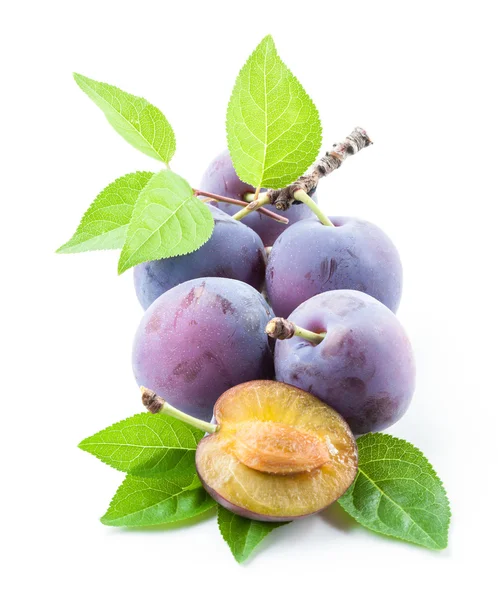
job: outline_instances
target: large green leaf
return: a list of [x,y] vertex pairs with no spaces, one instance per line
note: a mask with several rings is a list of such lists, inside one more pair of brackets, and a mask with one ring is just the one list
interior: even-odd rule
[[152,172],[138,172],[128,174],[119,178],[105,188],[96,198],[84,215],[75,233],[71,239],[57,250],[58,253],[75,253],[93,250],[116,249],[121,248],[125,242],[128,225],[131,219],[135,203],[140,193],[152,176]]
[[85,439],[79,444],[80,448],[92,454],[108,465],[125,472],[146,477],[161,476],[172,471],[185,472],[189,475],[195,474],[195,452],[198,443],[203,436],[203,432],[172,417],[161,414],[140,413],[115,424]]
[[375,433],[358,438],[359,468],[356,480],[338,502],[346,511],[362,525],[374,531],[433,549],[442,549],[447,546],[450,517],[450,509],[445,490],[434,470],[423,454],[410,443],[385,434]]
[[122,273],[129,268],[142,262],[186,254],[196,250],[210,238],[214,225],[212,213],[204,203],[194,196],[192,188],[183,178],[169,170],[162,170],[154,175],[140,194],[137,200],[119,261],[118,272]]
[[144,478],[128,475],[118,489],[106,513],[101,519],[103,524],[113,526],[138,527],[166,524],[189,519],[204,513],[215,506],[215,502],[205,491],[195,473],[184,474],[171,475],[160,478]]
[[321,146],[322,132],[318,111],[302,86],[278,56],[272,37],[266,36],[251,55],[239,74],[228,106],[226,123],[228,145],[235,169],[242,180],[256,187],[278,188],[286,186],[303,174],[316,158]]
[[104,113],[111,126],[127,141],[133,146],[147,155],[168,164],[175,152],[176,144],[174,133],[168,121],[161,111],[144,99],[125,92],[114,86],[96,81],[79,74],[75,73],[74,78],[79,87],[87,94]]

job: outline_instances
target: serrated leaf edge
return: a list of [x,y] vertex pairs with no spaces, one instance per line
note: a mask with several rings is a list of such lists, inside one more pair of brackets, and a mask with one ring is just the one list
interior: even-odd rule
[[[195,196],[192,190],[192,196],[184,200],[181,206],[176,209],[170,218],[188,202],[195,198],[207,212],[205,215],[209,214],[213,227],[210,236],[195,249],[190,251],[182,252],[172,255],[166,256],[162,258],[173,258],[177,256],[184,256],[196,251],[207,243],[211,237],[214,227],[214,219],[212,214],[207,207],[205,203]],[[122,259],[123,256],[122,251],[118,262],[118,275],[122,274],[127,270],[135,265],[134,263],[130,264],[132,256],[136,254],[138,250],[137,248],[126,260],[126,261]],[[141,244],[140,248],[163,226],[165,222],[163,222],[161,226],[155,230],[149,236],[146,241]],[[145,192],[150,182],[150,179],[146,186],[141,190],[140,194]],[[123,251],[126,245],[126,240],[123,249]],[[137,197],[137,205],[139,199]],[[157,261],[161,259],[153,259]],[[134,216],[132,213],[132,220]],[[145,260],[140,262],[146,262]]]
[[[123,469],[120,469],[101,457],[96,455],[88,447],[84,447],[86,442],[95,436],[108,431],[117,426],[119,426],[139,415],[145,415],[148,413],[138,413],[127,418],[121,420],[85,438],[78,444],[78,448],[86,452],[108,466],[120,472],[127,473],[135,477],[144,478],[159,478],[167,475],[168,472],[173,472],[175,468],[157,475],[142,475],[138,472],[130,472]],[[186,452],[195,452],[197,448],[188,448],[172,446],[157,446],[158,450],[160,448],[175,450],[183,450]],[[95,445],[116,445],[131,446],[131,444],[123,444],[100,442],[95,442]],[[194,429],[190,430],[189,426],[180,422],[181,424],[186,430],[191,431],[194,441],[195,439],[194,434],[197,430]],[[172,417],[168,417],[165,415],[156,415],[168,422],[170,418],[175,419]],[[147,446],[147,448],[152,448],[152,446]],[[199,444],[197,440],[195,444]],[[195,465],[194,467],[194,474],[195,472]]]
[[[149,180],[154,174],[154,172],[144,171],[135,171],[137,172],[132,172],[119,177],[107,185],[104,189],[99,192],[85,212],[81,218],[73,236],[64,244],[57,249],[55,253],[62,254],[69,254],[73,252],[64,252],[64,248],[73,248],[78,246],[78,244],[71,246],[71,241],[76,237],[78,230],[83,224],[86,217],[92,212],[92,208],[95,202],[115,184],[131,176],[143,176],[150,175]],[[112,249],[85,249],[77,252],[79,253],[97,251],[106,251]],[[120,206],[125,204],[115,205]],[[145,188],[148,182],[147,182],[144,187]],[[138,193],[140,194],[142,190]],[[124,227],[123,225],[119,227]]]
[[[108,526],[112,526],[132,528],[141,528],[152,527],[164,524],[169,524],[184,521],[188,521],[208,511],[216,505],[215,501],[206,493],[207,500],[212,500],[213,504],[196,514],[186,518],[175,518],[169,519],[163,522],[149,525],[113,525],[112,520],[106,520],[106,515],[112,507],[120,490],[125,484],[128,477],[136,477],[142,479],[159,479],[157,478],[143,477],[132,475],[127,475],[116,491],[111,500],[108,508],[105,514],[100,518],[100,522],[104,525]],[[137,515],[159,505],[170,498],[176,498],[182,493],[195,490],[203,487],[195,472],[192,483],[189,486],[181,488],[181,491],[165,500],[164,499],[154,504],[142,509],[119,518],[122,519],[132,515]],[[198,485],[194,485],[197,476]]]
[[[317,115],[320,127],[319,138],[319,145],[322,146],[323,142],[323,129],[318,108],[312,98],[301,83],[297,77],[283,60],[277,50],[275,43],[271,34],[267,34],[251,53],[239,71],[232,89],[225,116],[225,127],[227,147],[230,149],[228,130],[228,109],[235,95],[235,90],[241,73],[249,62],[256,51],[266,40],[270,40],[277,56],[288,71],[292,80],[296,82],[301,87],[311,104]],[[318,149],[316,155],[313,159],[310,164],[303,172],[300,176],[304,174],[307,170],[314,162],[320,153],[320,149]],[[239,173],[236,171],[238,177],[245,183],[253,187],[253,184],[240,177]],[[236,170],[235,165],[232,158],[232,162],[235,170]],[[286,185],[289,185],[295,181],[293,180]],[[271,189],[271,185],[269,184],[267,189]],[[266,156],[266,148],[265,150],[265,158]],[[278,186],[282,188],[286,186]]]
[[163,158],[137,128],[120,113],[98,92],[89,87],[87,80],[89,80],[100,85],[108,86],[117,90],[120,92],[145,102],[158,111],[162,115],[169,126],[173,135],[169,161],[171,160],[176,150],[176,137],[170,123],[162,111],[143,97],[132,94],[112,84],[95,80],[73,71],[73,78],[82,91],[91,99],[90,95],[86,91],[83,86],[90,88],[92,92],[96,93],[110,108],[113,112],[129,124],[140,136],[148,147],[152,150],[155,155],[156,159],[165,164],[168,165],[168,161]]
[[[432,547],[416,541],[408,540],[402,536],[391,533],[387,533],[376,528],[368,526],[361,522],[351,513],[347,509],[343,504],[343,497],[339,498],[338,502],[345,511],[363,527],[383,536],[396,539],[432,550],[444,550],[448,544],[448,534],[452,516],[450,504],[444,484],[423,452],[410,442],[388,434],[378,432],[366,434],[363,438],[368,436],[369,438],[378,437],[386,438],[397,441],[401,441],[411,448],[411,449],[420,454],[427,464],[429,472],[441,486],[445,502],[444,504],[448,511],[448,524],[446,528],[444,537],[445,541],[445,546],[439,545],[433,537],[418,524],[412,518],[405,510],[391,499],[369,476],[358,466],[358,474],[362,474],[367,479],[379,490],[382,495],[386,497],[405,514],[409,517],[412,522],[426,535],[434,542],[437,548]],[[356,477],[351,487],[354,490],[358,478]]]
[[[277,522],[273,523],[274,529],[266,533],[249,552],[246,556],[247,537],[244,543],[244,551],[241,553],[243,557],[238,558],[235,554],[229,541],[222,531],[220,521],[220,516],[221,510],[223,510],[230,514],[232,518],[244,518],[246,517],[241,517],[230,511],[218,503],[218,510],[217,508],[218,516],[217,521],[218,529],[222,537],[228,546],[233,556],[238,563],[241,564],[251,557],[252,555],[260,545],[275,529],[279,527],[291,523],[289,522]],[[250,528],[252,526],[253,520],[249,519],[245,519],[251,522]]]

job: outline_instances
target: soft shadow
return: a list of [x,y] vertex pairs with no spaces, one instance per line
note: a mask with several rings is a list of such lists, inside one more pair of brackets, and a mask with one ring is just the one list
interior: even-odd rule
[[138,527],[109,527],[110,533],[115,534],[124,532],[128,534],[138,533],[143,534],[148,534],[161,533],[178,529],[183,529],[197,525],[198,523],[206,521],[216,515],[216,507],[213,508],[197,516],[187,520],[183,520],[168,524]]
[[359,524],[349,515],[342,509],[338,503],[335,503],[319,515],[321,519],[334,528],[344,532],[348,532],[359,527]]

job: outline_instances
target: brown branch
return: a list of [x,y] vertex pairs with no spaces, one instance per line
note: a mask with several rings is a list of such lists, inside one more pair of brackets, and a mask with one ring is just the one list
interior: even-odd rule
[[309,195],[314,192],[321,178],[326,176],[340,167],[347,157],[355,154],[373,143],[364,129],[356,127],[353,131],[343,142],[334,145],[332,151],[328,152],[315,164],[311,173],[300,177],[297,181],[284,188],[273,190],[268,190],[267,195],[270,204],[274,205],[278,210],[286,210],[294,203],[295,199],[294,195],[298,190],[302,190]]
[[[235,199],[234,198],[226,197],[196,189],[193,189],[194,195],[197,196],[202,196],[221,202],[223,202],[243,207],[247,207],[248,203],[244,201]],[[289,223],[289,220],[285,217],[267,209],[263,208],[259,208],[258,212],[276,221],[286,225]]]

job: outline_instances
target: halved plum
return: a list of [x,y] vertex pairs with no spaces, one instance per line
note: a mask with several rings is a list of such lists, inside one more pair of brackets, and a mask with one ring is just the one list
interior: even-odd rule
[[244,517],[265,521],[286,521],[303,517],[322,510],[339,498],[351,486],[357,471],[357,449],[355,439],[345,420],[333,409],[307,392],[290,385],[268,380],[259,380],[238,385],[225,392],[215,403],[214,417],[218,426],[216,431],[202,439],[197,448],[196,463],[198,474],[206,489],[214,499],[229,510]]

